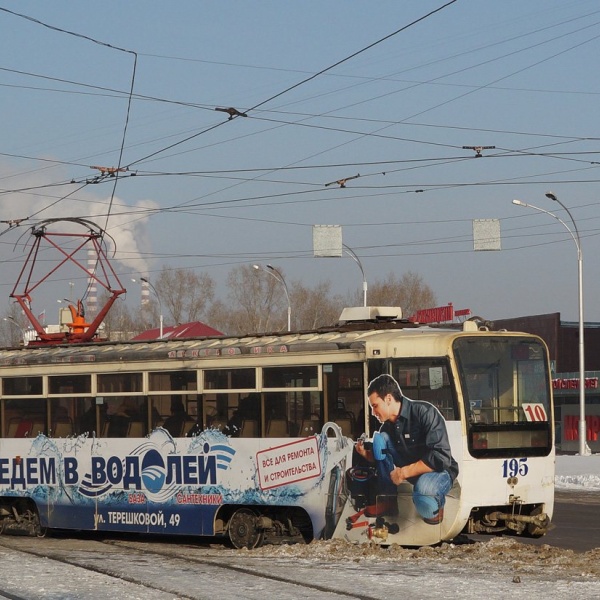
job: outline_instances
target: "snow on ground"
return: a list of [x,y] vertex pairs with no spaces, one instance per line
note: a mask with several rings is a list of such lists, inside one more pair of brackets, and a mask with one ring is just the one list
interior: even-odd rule
[[558,489],[567,489],[585,491],[600,491],[600,454],[595,454],[590,456],[568,455],[560,455],[556,457],[556,463],[555,486]]

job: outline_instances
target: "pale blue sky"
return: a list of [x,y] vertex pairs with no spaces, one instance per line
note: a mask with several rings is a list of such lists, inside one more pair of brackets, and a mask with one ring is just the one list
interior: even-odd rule
[[[108,232],[118,240],[115,268],[134,300],[140,295],[129,280],[142,274],[152,277],[164,264],[207,271],[223,289],[228,270],[234,266],[268,261],[283,271],[288,282],[330,280],[335,291],[361,290],[362,277],[353,260],[312,258],[312,225],[342,225],[344,242],[360,257],[369,282],[409,270],[420,274],[436,293],[440,305],[448,302],[489,319],[559,311],[564,319],[577,320],[577,266],[575,245],[564,228],[550,217],[512,205],[513,197],[569,217],[543,194],[551,189],[571,210],[581,233],[584,258],[586,321],[600,321],[598,268],[600,151],[598,128],[600,9],[596,1],[531,0],[527,2],[459,0],[428,16],[445,2],[197,2],[29,2],[0,0],[0,107],[3,125],[0,140],[0,220],[35,217],[0,237],[0,306],[7,305],[22,259],[25,229],[46,218],[81,216],[105,225],[113,181],[73,190],[98,173],[90,165],[117,166],[133,77],[133,94],[121,163],[138,175],[119,180],[108,220]],[[501,219],[502,251],[473,252],[472,219]],[[55,310],[55,299],[35,296],[35,310]],[[232,106],[249,114],[232,120],[214,108]],[[480,158],[462,146],[495,146]],[[6,11],[13,11],[78,36],[49,28]],[[344,187],[324,184],[359,174]],[[57,296],[69,293],[67,275]]]

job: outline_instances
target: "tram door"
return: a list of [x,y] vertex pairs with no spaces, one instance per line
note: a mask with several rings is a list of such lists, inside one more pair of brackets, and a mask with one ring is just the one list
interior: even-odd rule
[[364,428],[365,402],[364,379],[364,363],[346,363],[342,364],[323,365],[324,387],[326,392],[327,420],[338,423],[344,435],[355,439],[363,433]]

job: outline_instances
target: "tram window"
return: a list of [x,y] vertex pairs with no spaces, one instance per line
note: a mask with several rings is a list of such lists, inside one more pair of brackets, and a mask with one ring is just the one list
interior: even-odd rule
[[142,391],[142,373],[112,373],[110,374],[98,374],[98,393],[138,392]]
[[202,409],[203,418],[202,429],[211,428],[222,430],[226,425],[228,417],[227,412],[228,394],[203,394],[203,411]]
[[101,408],[101,437],[144,437],[148,432],[148,402],[146,398],[131,396],[118,396],[105,398]]
[[43,392],[43,388],[42,377],[2,377],[2,392],[4,396],[15,395],[25,395],[29,396],[36,395],[41,395]]
[[468,340],[456,340],[455,345],[458,356],[467,412],[471,422],[491,424],[524,423],[536,421],[548,422],[550,414],[549,406],[550,396],[544,351],[540,343],[535,340],[507,338],[502,340],[472,342]]
[[367,364],[368,372],[368,381],[374,380],[377,376],[382,374],[387,373],[387,363],[385,359],[370,359]]
[[66,437],[74,433],[73,422],[73,415],[75,411],[74,405],[76,398],[52,398],[50,401],[50,427],[47,435],[54,437]]
[[242,389],[252,390],[256,389],[256,370],[252,368],[241,368],[239,369],[226,369],[204,370],[204,388],[208,390],[244,390]]
[[322,409],[322,396],[321,392],[302,391],[274,392],[264,394],[265,418],[265,437],[285,437],[308,436],[320,432],[323,424]]
[[263,388],[318,388],[318,370],[317,366],[305,366],[267,367],[263,368]]
[[[94,435],[99,436],[101,429],[98,425],[97,415],[104,414],[101,410],[101,407],[96,405],[96,400],[93,398],[74,398],[69,400],[72,402],[71,407],[73,411],[71,417],[73,428],[73,433],[78,435],[87,433],[90,438]],[[57,419],[57,425],[55,425],[55,437],[65,437],[60,435],[60,423]]]
[[259,393],[229,393],[221,394],[204,395],[203,407],[204,419],[204,427],[216,429],[231,437],[255,437],[259,436],[261,425],[261,397]]
[[18,438],[35,437],[40,433],[46,433],[47,411],[47,401],[44,399],[24,399],[20,400],[8,400],[4,401],[4,424],[3,437]]
[[174,391],[197,390],[197,371],[167,371],[165,372],[149,372],[149,389],[152,391]]
[[489,457],[512,456],[517,452],[522,456],[546,456],[552,447],[551,397],[549,383],[548,364],[542,342],[534,338],[507,337],[501,338],[463,338],[455,340],[454,347],[464,398],[465,411],[468,416],[468,450],[475,457]]
[[195,395],[168,395],[150,396],[151,412],[151,422],[150,426],[152,430],[159,426],[163,427],[174,437],[180,437],[185,435],[197,423],[199,396]]
[[426,401],[436,406],[446,420],[454,420],[458,418],[456,408],[456,404],[453,393],[446,360],[426,358],[428,359],[391,360],[391,374],[399,383],[403,394],[410,399]]
[[472,368],[470,373],[464,375],[464,380],[466,389],[465,394],[469,402],[469,414],[471,422],[479,422],[486,423],[495,421],[495,413],[499,407],[498,401],[497,374],[495,370],[483,367],[478,370]]
[[364,427],[365,398],[364,387],[364,365],[360,363],[353,363],[349,364],[334,364],[329,367],[329,373],[324,369],[324,386],[327,390],[328,420],[336,422],[342,429],[344,435],[355,437],[363,433]]
[[49,376],[49,394],[82,394],[91,393],[91,375],[59,375],[57,376]]

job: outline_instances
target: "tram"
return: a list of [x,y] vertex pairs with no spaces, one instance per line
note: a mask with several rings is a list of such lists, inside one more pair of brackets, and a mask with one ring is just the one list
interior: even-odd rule
[[[542,339],[525,333],[493,331],[472,320],[456,326],[423,326],[402,320],[385,308],[368,308],[365,316],[346,311],[337,327],[309,332],[135,342],[103,342],[0,349],[0,533],[40,536],[47,529],[107,531],[221,537],[237,548],[333,538],[410,546],[430,545],[468,533],[544,535],[552,519],[554,486],[553,411],[548,351]],[[432,405],[443,420],[458,473],[446,495],[443,519],[425,521],[415,506],[413,485],[405,480],[394,489],[391,515],[376,509],[391,500],[378,491],[378,471],[356,451],[356,441],[376,450],[380,422],[374,421],[367,395],[369,382],[385,373],[398,382],[404,397]]]

